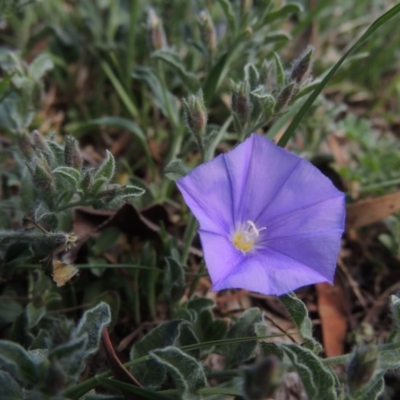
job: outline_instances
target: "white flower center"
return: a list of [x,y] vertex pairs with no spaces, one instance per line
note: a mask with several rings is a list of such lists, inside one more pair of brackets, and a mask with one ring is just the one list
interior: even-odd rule
[[253,221],[248,220],[247,223],[249,225],[244,228],[240,228],[235,231],[232,238],[232,242],[236,248],[244,253],[246,253],[254,249],[256,243],[260,235],[261,231],[267,229],[264,227],[258,229]]

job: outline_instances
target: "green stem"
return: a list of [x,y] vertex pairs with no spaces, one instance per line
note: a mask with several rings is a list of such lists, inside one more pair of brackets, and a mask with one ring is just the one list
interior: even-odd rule
[[125,62],[125,78],[124,76],[126,90],[129,90],[129,86],[131,77],[131,73],[133,68],[135,51],[135,40],[136,30],[138,25],[137,23],[139,15],[140,2],[139,0],[129,1],[130,7],[130,20],[127,37],[126,55]]
[[183,249],[181,261],[184,264],[186,264],[190,249],[194,236],[195,236],[198,224],[197,221],[193,215],[194,214],[190,214],[187,226],[186,227],[183,240],[185,248]]

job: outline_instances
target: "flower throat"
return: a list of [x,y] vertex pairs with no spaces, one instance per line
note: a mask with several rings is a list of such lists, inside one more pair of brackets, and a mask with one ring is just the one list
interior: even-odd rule
[[246,253],[253,250],[260,235],[261,231],[266,229],[266,227],[261,227],[263,228],[258,229],[253,221],[248,220],[247,222],[248,226],[245,228],[241,228],[235,231],[233,235],[232,242],[236,248],[244,253]]

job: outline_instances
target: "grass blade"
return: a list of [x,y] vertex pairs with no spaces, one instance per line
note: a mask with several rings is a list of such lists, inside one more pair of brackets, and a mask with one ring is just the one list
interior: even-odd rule
[[284,147],[293,135],[297,127],[308,110],[326,85],[335,73],[340,67],[349,55],[355,51],[377,30],[384,24],[400,12],[400,4],[397,4],[373,22],[367,30],[353,45],[331,69],[320,83],[308,98],[300,110],[296,115],[280,140],[279,139],[278,145]]

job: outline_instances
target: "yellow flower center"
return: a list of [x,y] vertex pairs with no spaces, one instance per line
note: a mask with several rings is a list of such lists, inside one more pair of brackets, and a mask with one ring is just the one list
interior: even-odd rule
[[258,229],[253,221],[247,221],[248,226],[245,228],[241,228],[235,231],[233,235],[232,242],[236,248],[244,253],[246,253],[254,249],[256,243],[261,231],[266,229],[266,227],[261,227],[263,228]]

